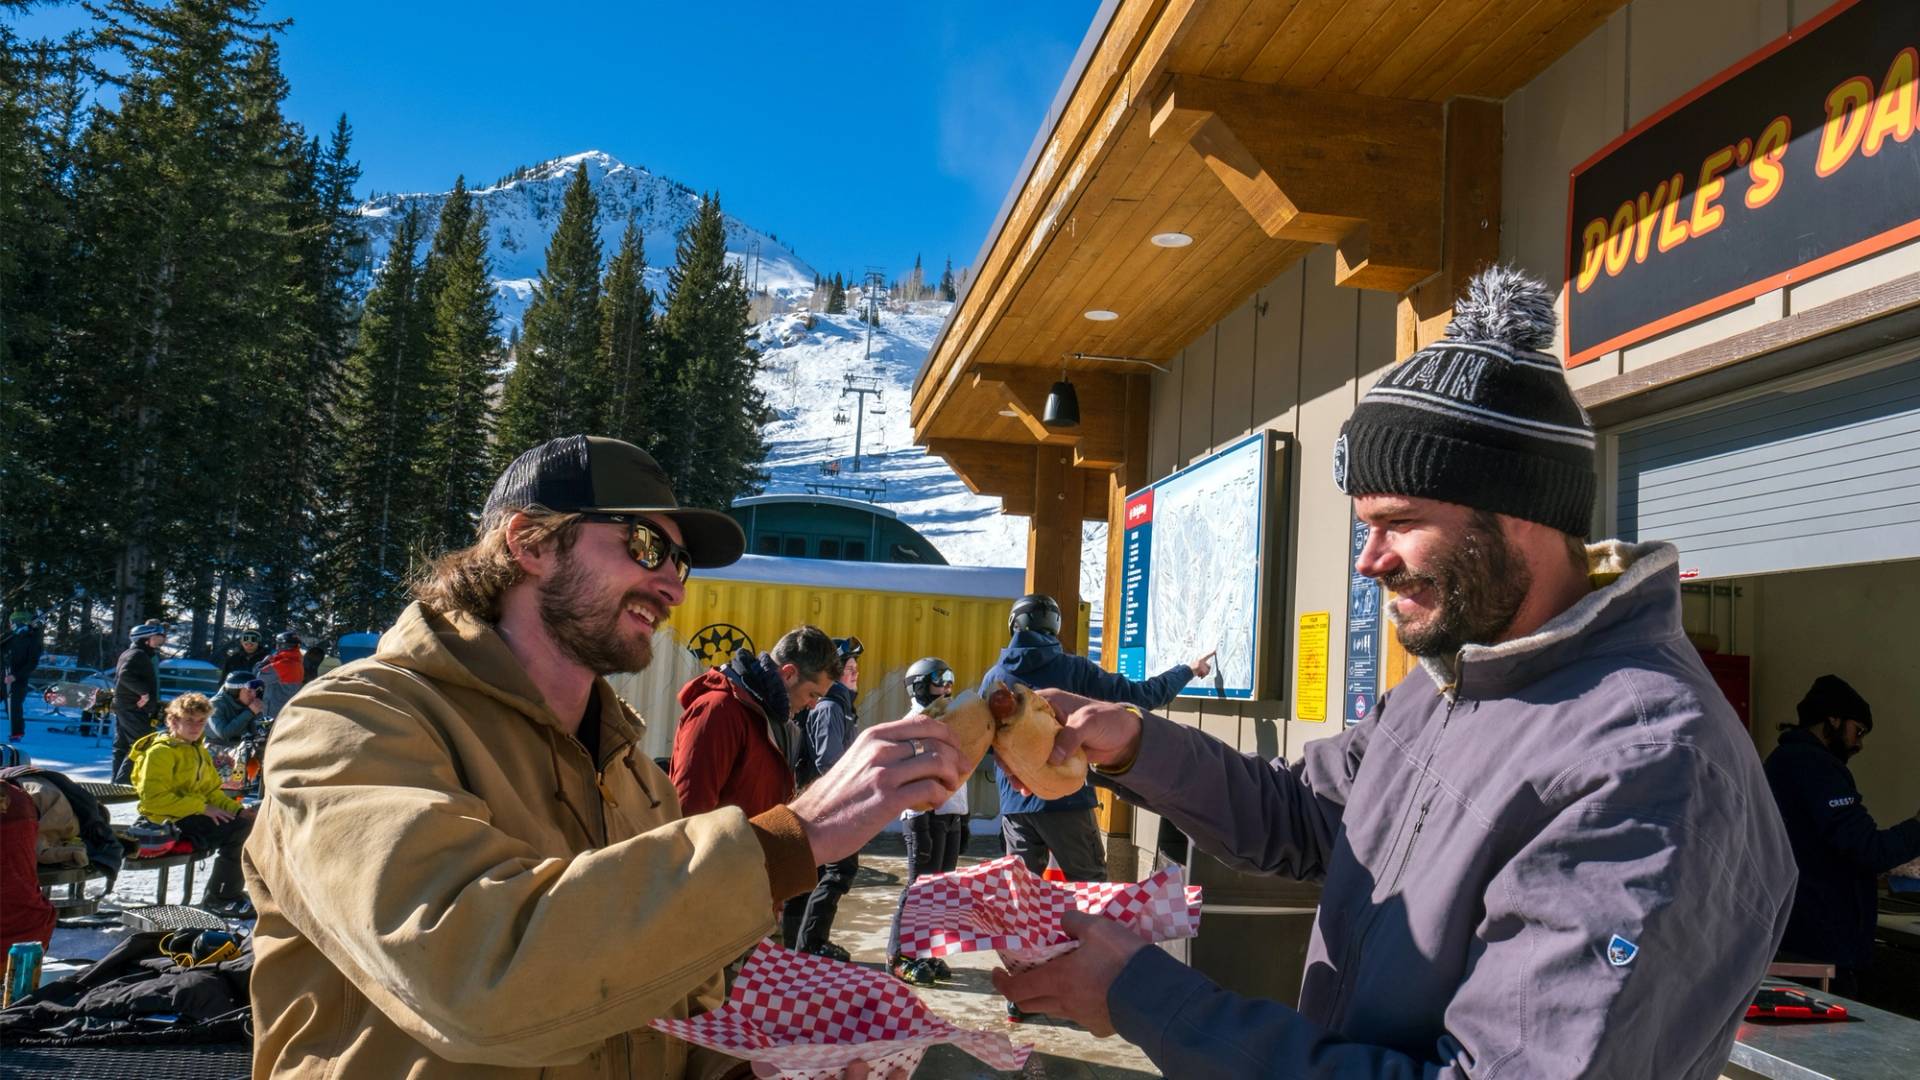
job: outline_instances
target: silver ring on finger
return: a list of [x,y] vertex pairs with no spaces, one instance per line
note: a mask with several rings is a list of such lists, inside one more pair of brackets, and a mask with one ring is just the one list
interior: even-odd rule
[[917,738],[912,738],[906,741],[911,749],[910,758],[919,756],[925,751],[921,740]]

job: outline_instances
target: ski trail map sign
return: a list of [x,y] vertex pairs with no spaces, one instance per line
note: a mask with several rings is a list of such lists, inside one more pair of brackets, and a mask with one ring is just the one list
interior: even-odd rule
[[1265,614],[1272,589],[1271,514],[1276,485],[1274,465],[1282,443],[1272,432],[1261,432],[1240,441],[1131,495],[1125,504],[1118,670],[1130,679],[1144,679],[1217,649],[1212,677],[1192,681],[1180,696],[1194,698],[1252,699],[1267,696]]

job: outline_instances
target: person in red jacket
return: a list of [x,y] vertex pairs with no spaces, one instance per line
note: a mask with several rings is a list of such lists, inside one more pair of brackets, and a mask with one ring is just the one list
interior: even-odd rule
[[37,846],[39,831],[39,815],[32,798],[22,787],[0,780],[0,951],[18,942],[36,941],[44,946],[48,944],[56,921],[56,913],[50,902],[39,890],[37,875]]
[[739,806],[750,818],[790,799],[796,791],[790,753],[797,731],[790,719],[818,702],[842,671],[834,641],[818,628],[804,625],[785,634],[770,652],[757,656],[742,648],[725,667],[715,668],[684,685],[678,698],[683,710],[675,736],[670,774],[686,815],[702,814],[721,806]]

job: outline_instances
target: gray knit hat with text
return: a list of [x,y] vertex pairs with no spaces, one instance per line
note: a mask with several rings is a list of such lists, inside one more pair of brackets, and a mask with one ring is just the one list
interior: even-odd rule
[[1494,266],[1473,277],[1442,338],[1389,370],[1360,400],[1335,444],[1334,481],[1348,495],[1388,494],[1429,498],[1537,522],[1580,538],[1589,533],[1597,483],[1595,439],[1589,418],[1572,395],[1559,361],[1541,351],[1551,344],[1557,323],[1552,296],[1543,284],[1508,266]]

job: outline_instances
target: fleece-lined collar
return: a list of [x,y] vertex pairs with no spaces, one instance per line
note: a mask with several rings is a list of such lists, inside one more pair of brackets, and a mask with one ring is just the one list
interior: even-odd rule
[[1665,542],[1629,543],[1613,540],[1587,545],[1590,576],[1601,585],[1531,634],[1495,645],[1464,646],[1450,665],[1445,659],[1423,658],[1422,664],[1442,692],[1477,700],[1507,696],[1578,659],[1631,647],[1654,645],[1685,636],[1681,619],[1677,548]]

